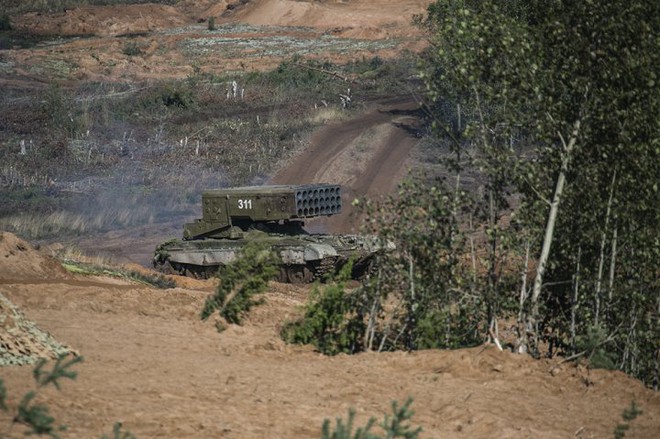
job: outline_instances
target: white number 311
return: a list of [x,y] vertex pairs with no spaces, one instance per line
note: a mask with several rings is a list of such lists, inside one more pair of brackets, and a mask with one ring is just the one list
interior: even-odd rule
[[252,200],[250,199],[239,199],[238,202],[238,208],[241,209],[252,209]]

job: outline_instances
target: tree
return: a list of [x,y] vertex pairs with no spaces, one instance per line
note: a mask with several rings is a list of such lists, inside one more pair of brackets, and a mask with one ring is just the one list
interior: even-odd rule
[[[605,325],[608,334],[620,334],[626,325],[629,339],[645,334],[651,344],[642,349],[648,360],[658,343],[657,325],[660,301],[652,260],[658,260],[657,233],[653,236],[659,217],[657,204],[659,173],[657,162],[659,98],[657,88],[658,40],[653,30],[658,28],[659,6],[653,2],[586,1],[573,3],[547,2],[446,0],[433,2],[423,23],[432,42],[422,67],[429,105],[441,133],[450,134],[459,154],[473,147],[486,174],[491,176],[504,166],[508,171],[502,174],[523,197],[512,222],[530,235],[536,273],[531,291],[524,295],[521,316],[521,350],[535,350],[540,325],[551,325],[564,332],[566,309],[589,321],[575,323],[584,334],[589,325]],[[457,133],[437,109],[459,105],[462,122]],[[621,312],[634,318],[635,328],[615,316]],[[623,259],[624,255],[638,267],[636,275]],[[634,306],[624,299],[634,292]]]

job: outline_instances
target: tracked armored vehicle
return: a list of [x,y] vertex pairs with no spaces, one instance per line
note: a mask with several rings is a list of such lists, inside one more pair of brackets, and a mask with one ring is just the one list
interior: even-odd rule
[[278,279],[283,282],[304,283],[323,278],[328,274],[336,272],[351,259],[353,260],[353,276],[357,278],[363,275],[368,268],[374,256],[381,248],[376,238],[354,235],[309,234],[304,228],[304,219],[339,214],[342,207],[341,186],[326,184],[280,185],[230,188],[205,191],[202,195],[202,218],[184,225],[183,239],[175,239],[160,244],[156,249],[153,262],[155,267],[161,271],[201,278],[207,278],[215,274],[220,266],[228,264],[236,258],[247,243],[251,241],[265,242],[279,255],[281,262]]

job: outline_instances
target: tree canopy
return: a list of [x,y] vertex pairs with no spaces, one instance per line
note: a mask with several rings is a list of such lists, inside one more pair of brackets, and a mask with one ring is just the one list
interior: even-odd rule
[[[607,352],[612,364],[649,380],[658,376],[660,291],[657,279],[657,262],[660,258],[658,188],[660,165],[658,71],[660,5],[643,0],[621,1],[553,2],[506,0],[465,1],[443,0],[432,3],[423,22],[432,42],[421,67],[429,105],[439,137],[448,137],[462,167],[477,165],[484,171],[489,189],[504,197],[512,190],[523,195],[511,225],[529,233],[537,272],[532,290],[524,298],[526,318],[523,331],[537,337],[542,327],[552,329],[560,342],[578,350],[581,339],[600,333],[596,351]],[[534,340],[524,343],[533,347]]]

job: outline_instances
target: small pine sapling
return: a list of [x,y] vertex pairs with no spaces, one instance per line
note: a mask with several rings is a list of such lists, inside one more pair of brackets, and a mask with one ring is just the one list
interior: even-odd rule
[[373,417],[369,419],[366,426],[357,428],[353,433],[355,413],[354,409],[349,409],[348,419],[346,423],[340,418],[336,418],[335,428],[332,432],[330,429],[330,422],[327,418],[322,425],[321,439],[392,439],[396,438],[411,439],[417,439],[422,429],[421,427],[412,427],[408,422],[412,417],[414,413],[410,408],[413,401],[411,397],[400,407],[396,401],[392,401],[392,416],[386,414],[380,426],[383,432],[382,436],[371,432],[372,428],[376,425],[376,421]]

